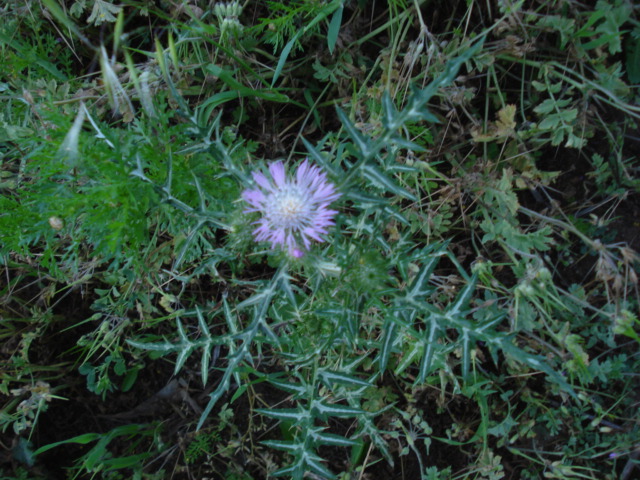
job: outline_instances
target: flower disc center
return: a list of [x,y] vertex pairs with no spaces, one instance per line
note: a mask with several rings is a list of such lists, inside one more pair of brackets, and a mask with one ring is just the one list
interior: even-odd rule
[[296,188],[291,187],[273,195],[268,208],[272,222],[279,227],[284,228],[299,228],[304,222],[309,213],[309,206],[305,200],[305,196]]

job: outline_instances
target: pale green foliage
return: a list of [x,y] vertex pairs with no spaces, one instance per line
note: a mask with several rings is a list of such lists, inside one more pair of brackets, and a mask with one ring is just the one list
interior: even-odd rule
[[266,42],[273,45],[274,51],[279,51],[289,41],[295,38],[293,50],[298,50],[302,48],[300,41],[296,36],[300,28],[296,25],[300,21],[307,21],[314,17],[325,8],[322,2],[312,2],[301,0],[296,0],[288,2],[270,1],[267,2],[271,16],[267,18],[260,18],[260,22],[257,27],[263,34]]
[[122,9],[122,6],[114,4],[106,0],[90,0],[88,1],[94,4],[91,6],[87,6],[88,0],[76,0],[68,11],[75,17],[80,17],[87,9],[91,8],[91,12],[86,21],[89,24],[95,25],[97,26],[103,23],[111,23],[116,21],[116,17]]
[[[539,91],[548,93],[550,96],[533,109],[540,117],[540,121],[536,127],[542,131],[550,133],[551,145],[558,145],[566,140],[565,146],[570,147],[579,148],[585,144],[585,139],[578,137],[574,132],[576,130],[576,121],[578,117],[578,108],[567,108],[573,103],[571,98],[557,98],[563,89],[563,84],[559,82],[552,84],[546,76],[545,83],[535,81],[531,83],[535,89]],[[564,91],[562,96],[569,97],[571,93],[571,89]]]
[[218,2],[214,4],[213,9],[214,14],[217,16],[219,24],[221,40],[226,41],[230,38],[236,38],[241,35],[243,27],[239,20],[239,18],[242,13],[242,7],[238,1],[224,3]]
[[483,243],[497,241],[505,244],[519,253],[528,254],[534,251],[544,251],[549,249],[551,227],[545,226],[536,231],[526,230],[521,228],[517,217],[519,204],[513,188],[513,173],[508,169],[504,169],[500,180],[496,182],[495,187],[487,189],[483,197],[484,205],[493,207],[483,209],[484,220],[479,224],[485,234],[482,238]]
[[104,22],[115,22],[117,14],[121,11],[122,7],[113,4],[104,0],[94,0],[94,5],[91,14],[87,20],[87,23],[98,25]]

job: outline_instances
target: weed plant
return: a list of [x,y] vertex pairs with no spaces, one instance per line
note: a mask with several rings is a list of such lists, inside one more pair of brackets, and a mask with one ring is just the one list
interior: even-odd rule
[[593,6],[568,0],[433,2],[418,1],[114,2],[106,0],[7,1],[0,9],[0,265],[0,358],[0,474],[7,479],[71,478],[370,479],[631,479],[640,476],[638,269],[640,27],[637,4],[623,0],[600,0]]

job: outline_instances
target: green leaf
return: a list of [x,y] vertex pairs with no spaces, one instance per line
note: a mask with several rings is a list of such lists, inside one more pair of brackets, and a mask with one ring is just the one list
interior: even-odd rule
[[240,96],[239,92],[234,90],[229,91],[219,92],[211,96],[201,103],[198,108],[212,112],[216,108],[223,104],[236,99]]
[[66,440],[61,441],[46,445],[36,450],[32,455],[36,456],[58,446],[71,443],[79,444],[83,445],[94,441],[102,437],[102,434],[94,433],[84,433],[86,434],[79,435]]
[[10,142],[15,141],[21,138],[29,137],[34,135],[34,131],[28,127],[24,127],[17,125],[11,125],[1,120],[0,117],[0,143]]
[[282,468],[270,474],[274,477],[279,477],[286,476],[293,480],[301,480],[305,472],[304,465],[302,465],[302,469],[299,465],[294,465]]
[[569,123],[576,119],[578,114],[578,110],[574,108],[574,109],[563,110],[559,113],[561,120],[565,123]]
[[367,208],[382,207],[389,203],[389,201],[382,197],[369,195],[355,189],[351,189],[346,192],[345,197],[350,200],[357,202],[362,208]]
[[[427,150],[424,147],[397,135],[392,136],[392,142],[398,147],[415,152],[423,152]],[[432,121],[434,120],[429,120]]]
[[363,176],[373,183],[382,188],[386,191],[413,201],[417,201],[417,198],[410,192],[396,184],[395,182],[376,167],[370,164],[366,164],[362,166]]
[[560,35],[560,48],[564,49],[570,39],[572,39],[575,34],[575,20],[557,15],[543,15],[539,17],[537,25],[543,28],[550,28],[556,30]]
[[540,104],[534,108],[534,112],[539,113],[537,114],[543,115],[548,114],[555,111],[556,107],[556,103],[554,99],[550,98],[546,99]]
[[437,315],[431,315],[429,318],[429,325],[428,334],[424,337],[422,342],[423,346],[423,356],[420,365],[419,373],[416,379],[416,384],[421,384],[425,382],[428,375],[432,370],[433,357],[436,351],[440,347],[437,342],[441,328],[439,322],[441,317]]
[[343,447],[350,447],[358,444],[358,442],[338,435],[327,433],[316,433],[311,435],[321,444]]
[[140,349],[159,352],[168,353],[173,352],[181,347],[169,342],[159,343],[148,343],[132,340],[127,339],[126,342],[132,346]]
[[122,392],[126,392],[130,390],[133,386],[138,376],[138,374],[141,368],[135,367],[128,370],[126,374],[121,383],[121,387]]
[[[15,443],[10,453],[13,459],[18,462],[30,468],[34,466],[35,462],[35,455],[32,449],[32,443],[28,440],[20,436],[17,443]],[[2,477],[3,479],[5,478],[9,479],[9,477]]]
[[145,453],[123,457],[119,457],[110,459],[101,459],[100,461],[105,468],[106,473],[107,472],[127,468],[135,467],[143,464],[142,461],[154,455],[155,454],[151,452]]
[[281,381],[272,379],[269,379],[269,382],[282,390],[297,394],[299,397],[307,393],[307,388],[303,385],[299,383],[294,383],[285,381]]
[[350,386],[369,387],[373,385],[369,382],[365,381],[351,375],[343,374],[343,373],[326,370],[320,370],[318,373],[325,383],[331,384],[335,383]]
[[505,354],[515,361],[522,363],[537,371],[541,371],[548,375],[551,379],[567,393],[578,402],[578,397],[574,390],[560,373],[557,372],[548,365],[544,357],[531,354],[521,349],[512,343],[510,337],[506,336],[499,336],[501,337],[488,338],[487,342],[499,346]]
[[337,10],[333,14],[329,25],[327,37],[327,41],[330,54],[333,54],[338,37],[343,15],[344,5],[341,3]]
[[521,424],[516,420],[514,420],[509,414],[502,422],[487,429],[487,434],[495,436],[499,438],[508,437],[513,428],[518,426]]
[[[425,346],[423,342],[412,342],[411,348],[409,352],[404,354],[402,358],[395,369],[394,373],[399,376],[408,368],[415,363],[419,362],[424,356],[424,346]],[[415,332],[411,332],[411,336],[418,337],[418,335],[414,335]]]
[[464,287],[457,296],[454,302],[451,303],[446,309],[446,314],[449,318],[456,317],[460,317],[466,314],[470,302],[477,283],[477,274],[474,274],[472,278],[466,283]]
[[232,71],[225,69],[214,64],[206,64],[204,68],[207,72],[217,77],[225,83],[231,90],[230,92],[222,92],[211,97],[202,104],[212,104],[216,105],[240,97],[255,97],[274,102],[285,103],[289,102],[289,98],[285,95],[280,93],[273,88],[256,90],[245,86],[234,78]]
[[[45,70],[57,80],[63,82],[69,81],[68,79],[63,73],[59,71],[55,64],[47,60],[36,55],[33,48],[30,45],[22,43],[16,38],[5,35],[1,30],[0,32],[0,41],[5,44],[16,50],[18,54],[31,61]],[[57,8],[60,13],[61,11],[55,0],[42,0],[49,10]],[[19,133],[25,133],[27,132],[20,127]]]
[[300,446],[298,443],[290,441],[274,440],[267,440],[265,441],[261,441],[260,443],[274,449],[291,452],[294,452],[300,448]]
[[540,92],[546,92],[547,90],[547,84],[534,80],[531,83],[531,84],[535,89],[536,90]]
[[422,260],[422,264],[418,273],[409,287],[405,290],[404,294],[400,299],[403,303],[407,303],[414,306],[420,306],[424,305],[424,299],[434,291],[434,287],[429,282],[434,271],[440,259],[445,253],[447,243],[443,244],[434,244],[424,249],[416,256],[416,260]]
[[303,411],[299,409],[256,409],[255,411],[263,415],[283,421],[299,421],[305,418],[307,414]]
[[346,130],[348,134],[354,142],[355,145],[361,154],[362,158],[368,158],[372,152],[371,151],[368,144],[362,135],[352,123],[344,111],[340,108],[336,108],[338,116]]
[[207,386],[209,366],[211,358],[212,347],[211,342],[212,338],[208,327],[205,321],[199,306],[196,307],[196,312],[200,329],[205,338],[208,342],[203,346],[203,349],[201,363],[201,374],[202,382],[203,386]]
[[398,112],[388,91],[385,90],[382,95],[383,117],[383,126],[391,131],[396,130],[399,126],[397,120]]
[[391,354],[396,336],[396,333],[398,326],[393,316],[389,315],[385,319],[382,330],[383,332],[383,341],[378,358],[378,370],[381,374],[385,371]]
[[625,62],[627,75],[631,84],[640,84],[640,31],[638,31],[638,35],[635,37],[630,36],[627,42],[626,49],[626,57]]
[[553,130],[552,129],[551,139],[551,143],[554,147],[555,146],[559,145],[563,140],[565,135],[566,128],[557,128]]
[[553,129],[557,127],[561,124],[561,119],[559,114],[555,113],[549,115],[542,120],[538,125],[539,128],[543,130],[548,130]]
[[285,46],[282,51],[278,62],[275,69],[273,77],[271,86],[273,87],[281,74],[283,68],[292,49],[295,45],[299,38],[302,36],[303,30],[300,30]]
[[96,25],[97,26],[104,22],[115,22],[116,18],[114,15],[118,14],[122,8],[104,0],[94,0],[94,5],[91,14],[87,20],[87,23]]
[[468,381],[471,359],[471,350],[475,345],[475,341],[472,342],[473,339],[470,333],[470,329],[466,328],[460,328],[460,335],[458,341],[462,346],[462,355],[461,364],[462,376],[463,380]]
[[319,457],[315,455],[311,454],[305,458],[306,462],[311,468],[315,473],[327,479],[332,479],[337,478],[320,462],[324,461]]
[[488,218],[481,222],[480,226],[486,233],[482,241],[486,242],[498,240],[518,250],[529,254],[532,250],[545,251],[550,249],[552,230],[548,224],[536,231],[522,232],[520,228],[512,225],[507,220],[496,220]]
[[312,410],[318,412],[322,416],[333,416],[342,418],[345,417],[351,417],[359,415],[365,412],[362,409],[338,404],[329,404],[315,399],[312,403]]
[[474,44],[465,49],[462,54],[447,63],[443,72],[425,88],[421,90],[415,89],[412,97],[409,101],[407,114],[409,119],[428,119],[431,121],[438,122],[437,116],[435,117],[422,107],[437,93],[440,88],[450,85],[456,77],[461,66],[466,62],[479,53],[484,43],[485,37],[483,36],[476,40]]
[[303,144],[316,164],[322,167],[324,170],[335,173],[332,167],[326,160],[318,150],[308,141],[303,137],[302,139]]

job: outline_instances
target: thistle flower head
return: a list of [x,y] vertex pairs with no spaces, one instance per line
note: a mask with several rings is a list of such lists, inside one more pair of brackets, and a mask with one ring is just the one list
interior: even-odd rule
[[258,225],[253,233],[256,241],[269,241],[272,247],[281,246],[287,249],[290,255],[298,258],[304,255],[304,251],[309,249],[312,241],[323,242],[328,227],[334,224],[333,218],[338,212],[329,208],[330,204],[340,196],[319,167],[311,165],[306,158],[298,167],[294,175],[287,176],[283,162],[277,161],[269,165],[269,176],[259,172],[253,172],[253,177],[257,185],[255,189],[246,189],[241,195],[250,207],[244,213],[259,212],[262,217],[254,223]]

